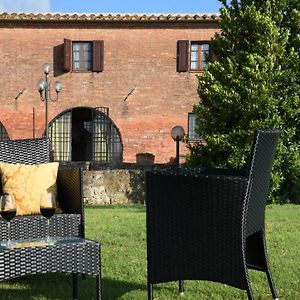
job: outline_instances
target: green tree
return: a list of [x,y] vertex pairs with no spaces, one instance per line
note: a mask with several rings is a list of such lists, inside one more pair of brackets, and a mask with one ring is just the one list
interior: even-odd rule
[[288,0],[284,12],[284,16],[282,26],[291,32],[286,47],[286,57],[282,63],[282,67],[284,70],[284,75],[280,83],[280,87],[278,91],[280,95],[284,100],[284,120],[285,130],[290,131],[290,134],[285,135],[285,145],[287,145],[287,149],[286,154],[282,162],[282,167],[285,180],[284,181],[281,188],[281,194],[293,202],[300,203],[300,148],[299,144],[300,138],[300,128],[299,124],[300,116],[300,38],[300,2],[297,0]]
[[[291,182],[295,185],[300,166],[299,147],[299,104],[298,84],[295,76],[300,71],[294,72],[293,60],[297,57],[297,52],[292,45],[297,39],[298,23],[294,25],[295,29],[292,43],[290,32],[290,21],[295,13],[296,0],[291,0],[287,4],[286,0],[242,0],[222,1],[223,6],[221,13],[221,32],[210,43],[217,60],[209,64],[208,69],[199,76],[199,86],[198,90],[201,102],[193,107],[197,117],[197,126],[199,131],[204,132],[206,144],[188,144],[190,151],[190,156],[188,160],[191,164],[198,164],[216,167],[242,167],[249,153],[254,130],[260,128],[277,128],[281,130],[281,137],[279,142],[277,155],[272,176],[272,182],[271,201],[283,202],[289,200],[296,201],[289,191]],[[291,88],[291,81],[295,81]],[[295,5],[291,6],[293,1]]]
[[300,4],[299,0],[288,0],[287,3],[284,16],[283,22],[285,27],[289,28],[290,32],[289,42],[289,46],[292,47],[296,48],[298,51],[300,48]]

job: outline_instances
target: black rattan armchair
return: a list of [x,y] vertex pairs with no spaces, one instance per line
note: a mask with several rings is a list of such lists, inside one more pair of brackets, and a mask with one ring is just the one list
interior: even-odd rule
[[[84,239],[84,221],[83,204],[82,169],[59,169],[57,180],[57,197],[62,213],[51,216],[49,230],[50,236],[56,240],[55,245],[36,246],[12,248],[8,248],[2,245],[8,238],[6,222],[0,217],[0,281],[26,275],[51,272],[64,272],[73,274],[73,299],[78,299],[77,280],[77,273],[96,275],[96,300],[101,298],[100,280],[101,276],[100,269],[100,246],[97,242]],[[42,138],[40,139],[35,139],[0,141],[0,162],[26,164],[39,164],[49,162],[50,154],[50,140]],[[11,239],[17,241],[22,245],[22,241],[44,240],[47,235],[47,220],[41,215],[34,215],[30,216],[19,216],[14,218],[11,222]],[[2,187],[0,183],[0,194],[2,194]]]
[[[58,201],[63,213],[54,216],[50,222],[50,236],[77,236],[84,237],[84,224],[83,203],[82,180],[82,171],[79,169],[61,169],[58,171],[57,184]],[[16,140],[0,141],[0,162],[27,164],[35,164],[46,163],[50,161],[50,141],[46,139],[28,139],[24,140]],[[33,216],[16,218],[12,221],[11,234],[12,239],[42,238],[46,236],[47,232],[46,227],[46,219],[39,215]],[[0,240],[7,239],[6,225],[5,221],[0,219]],[[2,187],[0,184],[0,194],[2,194]]]
[[253,299],[248,273],[248,268],[265,272],[271,289],[273,298],[278,299],[269,268],[265,238],[265,207],[274,156],[279,133],[277,130],[257,130],[254,135],[252,150],[247,167],[242,171],[195,169],[183,169],[159,171],[150,171],[146,173],[147,204],[147,249],[148,271],[148,299],[153,300],[153,284],[179,280],[180,293],[184,291],[183,280],[207,280],[226,284],[247,291],[248,299]]

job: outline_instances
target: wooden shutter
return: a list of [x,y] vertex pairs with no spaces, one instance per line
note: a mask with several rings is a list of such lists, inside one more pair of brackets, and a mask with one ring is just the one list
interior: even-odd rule
[[218,58],[212,47],[211,43],[209,43],[209,57],[211,62],[213,62],[217,60]]
[[179,40],[177,43],[177,72],[187,72],[189,68],[189,41],[187,40]]
[[212,62],[216,61],[218,58],[214,51],[212,50],[210,50],[210,58]]
[[104,69],[104,41],[102,40],[96,40],[94,41],[93,42],[93,48],[92,70],[94,72],[102,72]]
[[68,39],[64,39],[64,70],[66,71],[70,71],[72,68],[72,41]]

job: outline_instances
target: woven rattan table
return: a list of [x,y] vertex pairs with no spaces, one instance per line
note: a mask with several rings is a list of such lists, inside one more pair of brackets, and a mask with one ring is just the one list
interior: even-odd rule
[[8,249],[7,242],[2,242],[0,246],[0,260],[10,262],[1,266],[0,271],[0,281],[14,278],[26,275],[37,274],[41,273],[64,272],[73,274],[73,299],[78,299],[77,276],[78,273],[96,276],[96,299],[101,300],[101,278],[100,255],[100,244],[96,241],[75,237],[56,237],[51,239],[50,242],[45,239],[33,239],[13,241],[13,246]]

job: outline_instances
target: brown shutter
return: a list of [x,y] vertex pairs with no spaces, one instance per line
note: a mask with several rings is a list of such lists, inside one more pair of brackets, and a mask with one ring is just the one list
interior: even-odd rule
[[209,53],[210,59],[212,62],[216,61],[218,57],[217,56],[213,50],[211,46],[211,45],[210,43],[209,49]]
[[64,70],[66,71],[70,71],[72,68],[72,41],[68,39],[64,39]]
[[210,51],[210,57],[212,62],[216,61],[218,58],[216,54],[212,51]]
[[102,72],[104,68],[104,41],[102,40],[96,40],[94,41],[93,42],[93,52],[92,71],[95,72]]
[[187,40],[179,40],[177,43],[177,72],[184,72],[188,71],[189,67],[189,41]]

